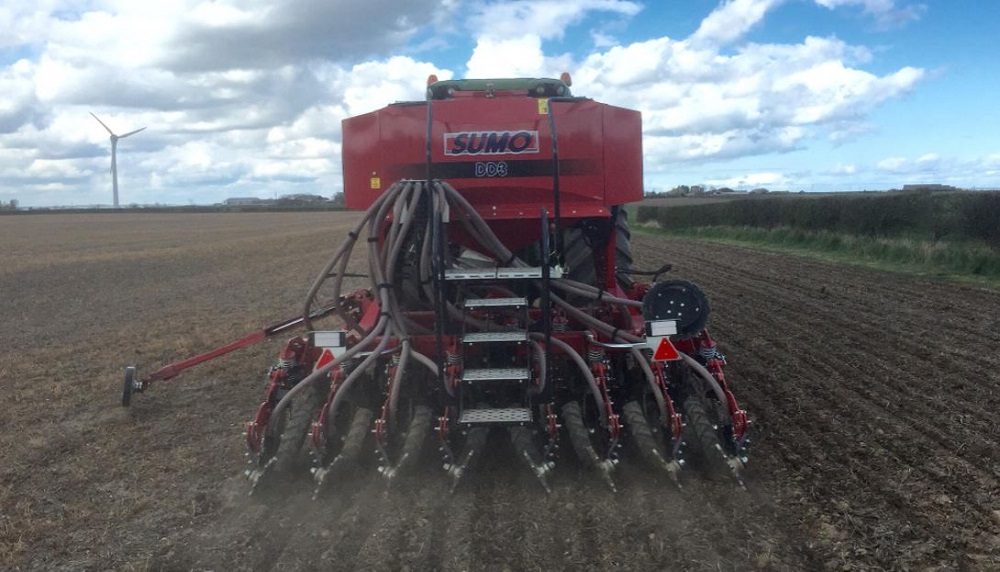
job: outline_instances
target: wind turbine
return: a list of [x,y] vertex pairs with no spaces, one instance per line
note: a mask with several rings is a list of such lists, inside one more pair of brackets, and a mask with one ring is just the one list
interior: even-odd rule
[[135,134],[145,129],[145,127],[129,132],[120,136],[116,134],[92,112],[89,113],[109,132],[110,136],[112,154],[111,161],[111,170],[113,182],[113,191],[114,207],[118,209],[119,205],[118,180],[117,176],[116,153],[117,145],[119,140]]

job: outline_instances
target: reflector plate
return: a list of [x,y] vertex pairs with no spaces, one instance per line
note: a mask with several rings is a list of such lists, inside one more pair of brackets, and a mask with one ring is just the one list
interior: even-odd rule
[[680,358],[679,354],[667,336],[661,337],[646,337],[647,346],[654,351],[652,359],[655,361],[672,361]]
[[646,332],[648,336],[654,336],[658,337],[676,335],[677,333],[677,320],[655,320],[655,321],[646,321]]

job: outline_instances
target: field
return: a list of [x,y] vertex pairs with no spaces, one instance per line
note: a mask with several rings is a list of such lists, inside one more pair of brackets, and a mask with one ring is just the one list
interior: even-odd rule
[[355,213],[263,213],[255,214],[114,214],[18,216],[0,220],[0,385],[8,402],[0,432],[0,570],[513,570],[552,569],[689,570],[995,570],[1000,568],[1000,456],[996,416],[1000,381],[1000,293],[967,286],[719,245],[635,235],[637,266],[673,262],[676,276],[697,281],[713,301],[712,329],[729,361],[728,374],[755,424],[747,493],[728,482],[689,472],[682,491],[633,462],[620,467],[617,495],[577,467],[568,448],[548,496],[501,445],[453,495],[430,454],[424,471],[392,489],[363,475],[328,500],[311,502],[308,478],[281,493],[250,498],[243,477],[242,428],[264,393],[263,372],[276,356],[280,340],[219,359],[134,397],[131,409],[119,407],[122,367],[137,362],[143,372],[296,314],[309,283],[356,219]]

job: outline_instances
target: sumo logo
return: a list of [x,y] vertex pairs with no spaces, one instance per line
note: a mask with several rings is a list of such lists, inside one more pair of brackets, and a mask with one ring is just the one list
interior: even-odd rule
[[538,153],[539,151],[537,131],[484,131],[480,132],[470,132],[444,133],[444,153],[449,156],[466,155],[486,155]]

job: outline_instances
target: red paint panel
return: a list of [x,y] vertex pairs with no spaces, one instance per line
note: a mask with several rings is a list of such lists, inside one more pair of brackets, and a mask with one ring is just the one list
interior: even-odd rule
[[432,177],[446,180],[462,193],[486,220],[535,219],[543,205],[553,214],[553,142],[549,112],[554,115],[559,155],[561,212],[567,223],[579,218],[610,215],[609,206],[642,200],[641,116],[638,112],[586,100],[550,102],[547,113],[541,100],[525,96],[471,97],[392,105],[377,111],[343,121],[344,182],[347,207],[364,210],[397,179],[422,179],[427,177],[426,151],[428,105],[434,119],[431,137]]

